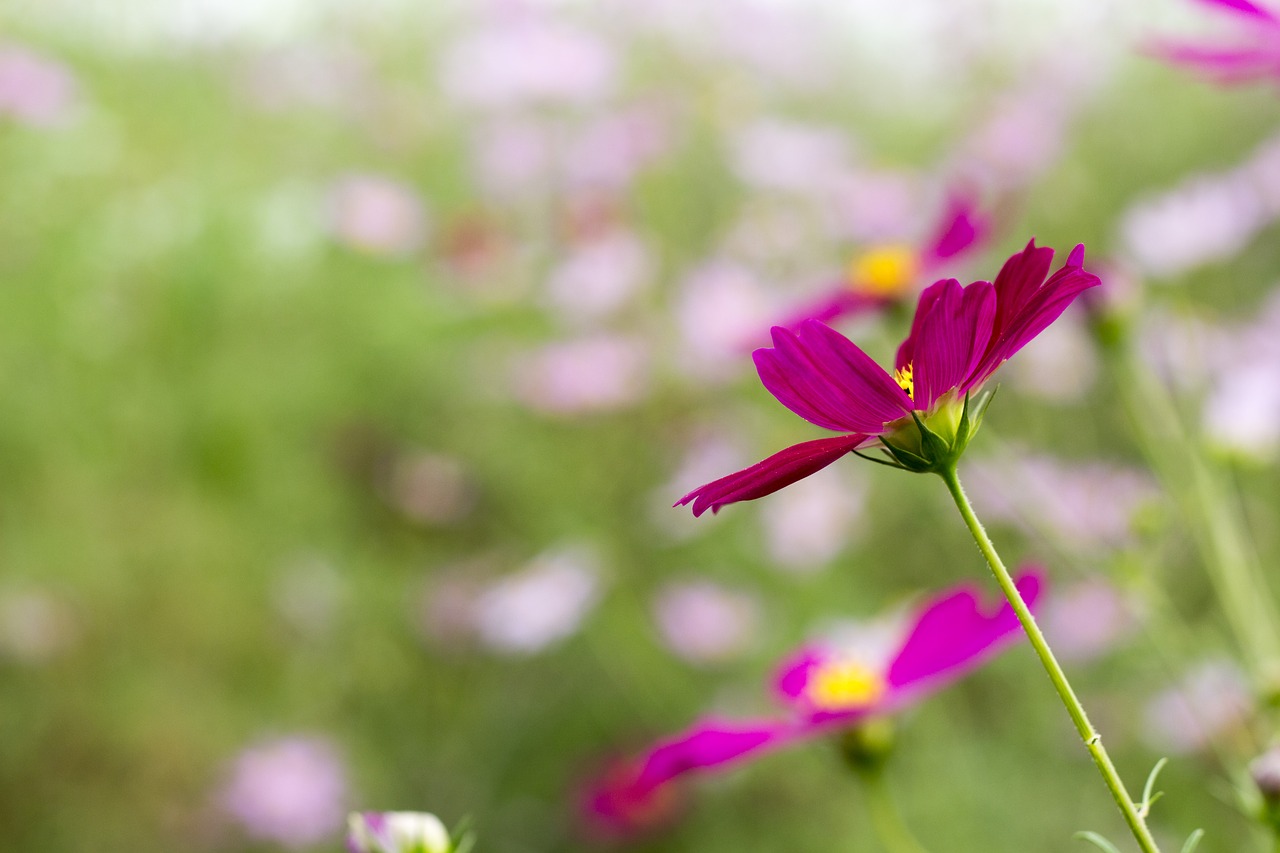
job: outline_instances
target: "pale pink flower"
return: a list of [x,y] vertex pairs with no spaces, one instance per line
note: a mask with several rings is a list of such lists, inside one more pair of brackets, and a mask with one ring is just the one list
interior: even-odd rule
[[1160,498],[1154,482],[1145,473],[1097,461],[1073,462],[1040,455],[1011,452],[1002,456],[967,460],[965,482],[984,518],[1016,524],[1033,533],[1048,536],[1060,546],[1086,554],[1094,554],[1127,546],[1133,542],[1135,517],[1144,508]]
[[780,301],[750,269],[727,260],[713,260],[693,270],[683,281],[676,316],[687,356],[680,359],[681,366],[701,378],[717,378],[740,374],[742,358],[780,310]]
[[535,654],[563,641],[574,633],[600,597],[600,570],[596,559],[589,551],[577,548],[549,552],[536,558],[520,570],[489,585],[476,599],[474,608],[475,632],[480,641],[495,652],[521,656]]
[[733,659],[745,651],[757,635],[760,617],[758,600],[744,592],[730,589],[708,580],[670,582],[660,590],[653,604],[653,614],[663,640],[673,653],[691,663],[702,665],[720,663]]
[[330,228],[335,238],[344,244],[373,255],[400,256],[409,254],[420,248],[425,241],[427,228],[426,212],[421,199],[411,188],[400,182],[379,175],[364,174],[347,176],[336,182],[331,191],[329,201]]
[[1027,88],[1006,94],[998,99],[990,113],[958,147],[958,172],[982,186],[1013,189],[1026,186],[1046,172],[1060,159],[1071,115],[1068,107],[1059,96],[1043,87]]
[[0,45],[0,117],[8,117],[24,124],[39,127],[49,127],[65,123],[69,118],[80,98],[79,86],[72,72],[65,66],[28,48],[14,44]]
[[389,500],[404,516],[419,523],[440,525],[456,523],[465,518],[474,507],[477,499],[476,487],[466,466],[457,458],[439,453],[422,451],[400,455],[394,462],[387,487]]
[[518,357],[512,365],[511,376],[512,390],[516,398],[534,410],[553,415],[573,415],[616,410],[629,407],[640,401],[649,390],[651,359],[649,347],[642,340],[613,335],[601,334],[547,345]]
[[1093,386],[1099,370],[1098,357],[1093,339],[1078,309],[1073,307],[1023,350],[1018,359],[1007,366],[1005,377],[1020,393],[1063,405],[1077,401]]
[[842,133],[834,128],[803,124],[775,119],[761,119],[740,129],[731,142],[731,165],[736,176],[750,188],[814,195],[827,193],[833,179],[849,170],[853,163],[850,143]]
[[577,323],[589,323],[611,316],[626,307],[650,282],[654,265],[649,250],[635,233],[620,229],[613,229],[573,247],[569,254],[551,271],[547,285],[547,296],[552,308],[561,316]]
[[1156,749],[1181,753],[1196,752],[1209,747],[1218,737],[1244,725],[1253,714],[1255,702],[1246,677],[1235,664],[1225,659],[1213,659],[1199,664],[1186,673],[1180,682],[1154,697],[1147,705],[1145,715],[1147,724],[1144,731]]
[[551,126],[545,123],[518,117],[506,117],[482,126],[472,146],[473,169],[477,183],[490,196],[501,199],[513,199],[546,192],[557,183],[557,134]]
[[919,238],[920,212],[928,207],[923,197],[924,187],[920,176],[903,170],[877,169],[858,169],[847,174],[833,176],[829,204],[829,233],[831,237],[863,243],[905,242]]
[[1058,590],[1046,600],[1040,622],[1058,657],[1064,661],[1084,663],[1100,657],[1132,635],[1139,626],[1141,611],[1137,602],[1101,576],[1095,576]]
[[564,170],[566,183],[572,188],[617,191],[627,188],[641,172],[660,158],[671,147],[670,117],[654,105],[638,105],[595,118],[572,136],[564,152]]
[[762,503],[759,507],[768,554],[779,567],[792,571],[810,572],[824,567],[840,554],[860,531],[860,521],[865,501],[865,492],[848,484],[840,471],[828,468],[778,493],[772,501]]
[[76,641],[79,632],[72,610],[64,601],[49,592],[37,589],[12,589],[0,594],[0,657],[28,665],[47,663],[68,651]]
[[498,109],[537,104],[585,105],[602,100],[614,92],[619,74],[618,58],[613,48],[596,34],[570,24],[534,18],[495,24],[465,36],[446,52],[440,67],[440,84],[444,93],[457,103],[469,106]]
[[241,825],[247,835],[257,840],[273,843],[292,849],[299,849],[334,840],[346,821],[348,794],[345,770],[334,745],[321,737],[296,735],[258,743],[242,752],[232,764],[220,797],[223,810]]

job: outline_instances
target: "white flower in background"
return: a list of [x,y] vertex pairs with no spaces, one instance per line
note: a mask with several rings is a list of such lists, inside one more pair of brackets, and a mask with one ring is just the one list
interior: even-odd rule
[[476,504],[477,498],[476,488],[468,470],[461,460],[444,454],[429,452],[415,452],[398,455],[393,465],[388,485],[388,499],[408,519],[424,524],[442,525],[456,523],[466,518]]
[[1261,462],[1273,461],[1280,450],[1280,362],[1265,362],[1254,364],[1246,364],[1222,376],[1212,386],[1204,407],[1203,424],[1206,441],[1223,452]]
[[30,665],[36,665],[48,662],[67,651],[75,642],[78,631],[71,609],[59,598],[40,589],[15,589],[0,592],[0,657]]
[[512,364],[510,380],[514,396],[530,408],[548,414],[566,416],[623,409],[639,402],[649,390],[651,355],[646,343],[636,338],[601,334],[594,336],[556,343],[523,354]]
[[1138,602],[1124,594],[1102,576],[1096,576],[1061,589],[1054,589],[1051,596],[1047,596],[1038,618],[1058,657],[1065,661],[1081,663],[1097,659],[1134,633],[1141,619]]
[[364,812],[351,814],[348,819],[348,831],[347,844],[350,853],[449,853],[453,848],[448,832],[441,821],[434,814],[417,812]]
[[814,571],[827,565],[845,548],[857,533],[865,501],[864,492],[849,485],[839,470],[828,468],[790,486],[759,506],[767,550],[771,559],[782,568],[794,571]]
[[245,750],[235,759],[220,797],[223,809],[236,820],[250,837],[295,850],[326,842],[340,830],[347,812],[347,787],[345,771],[336,749],[327,739],[311,736],[291,736],[257,744]]
[[660,590],[653,604],[653,615],[661,636],[670,650],[682,659],[695,664],[714,664],[733,659],[747,649],[758,633],[760,618],[760,607],[756,598],[746,593],[729,589],[708,580],[670,582]]
[[278,612],[291,627],[305,635],[313,637],[326,635],[333,627],[346,596],[345,580],[329,560],[313,555],[295,559],[282,570],[273,581],[271,589],[272,600]]
[[79,100],[80,92],[76,79],[67,67],[23,46],[9,44],[0,46],[0,118],[8,118],[35,127],[50,127],[65,123],[69,119]]
[[1189,671],[1178,684],[1157,695],[1148,704],[1145,711],[1146,731],[1153,747],[1177,753],[1189,753],[1207,748],[1217,737],[1245,724],[1254,711],[1254,698],[1247,679],[1235,664],[1225,659],[1216,659],[1201,663]]
[[1005,368],[1004,375],[1020,393],[1056,403],[1069,403],[1079,400],[1094,384],[1098,371],[1098,358],[1093,340],[1078,310],[1072,308],[1065,313],[1019,353],[1019,358],[1010,362]]
[[599,568],[594,557],[584,549],[566,549],[541,555],[518,572],[494,582],[481,592],[474,605],[475,630],[482,643],[497,652],[516,655],[527,655],[539,652],[567,638],[577,631],[583,619],[598,601],[600,594]]
[[371,174],[359,174],[346,176],[335,183],[330,193],[328,209],[331,233],[338,241],[354,249],[381,256],[402,256],[421,248],[427,237],[427,216],[422,200],[410,187],[393,179]]
[[621,310],[649,283],[654,266],[650,252],[634,232],[614,229],[573,247],[564,259],[551,271],[547,285],[547,298],[551,306],[560,316],[577,323],[588,323],[605,318]]
[[499,109],[538,104],[586,105],[605,99],[615,91],[618,74],[618,58],[613,48],[596,34],[573,25],[549,20],[526,19],[494,24],[465,36],[446,51],[441,64],[439,78],[442,91],[455,103],[478,108]]
[[833,179],[847,172],[852,166],[851,146],[845,135],[834,128],[796,123],[774,119],[762,119],[737,130],[731,142],[730,162],[735,175],[750,188],[761,190],[772,190],[812,195],[826,195]]

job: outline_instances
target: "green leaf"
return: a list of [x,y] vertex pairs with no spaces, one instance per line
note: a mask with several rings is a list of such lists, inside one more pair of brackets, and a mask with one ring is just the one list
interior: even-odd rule
[[1141,804],[1139,808],[1140,813],[1145,817],[1148,813],[1150,808],[1154,803],[1162,794],[1158,792],[1153,798],[1152,791],[1158,776],[1161,771],[1168,763],[1168,757],[1163,757],[1157,761],[1149,774],[1144,785]]
[[1091,831],[1083,831],[1075,833],[1073,837],[1077,839],[1088,841],[1106,853],[1120,853],[1120,851],[1108,840],[1102,836]]
[[1188,838],[1181,849],[1181,853],[1194,853],[1205,834],[1204,829],[1196,829]]

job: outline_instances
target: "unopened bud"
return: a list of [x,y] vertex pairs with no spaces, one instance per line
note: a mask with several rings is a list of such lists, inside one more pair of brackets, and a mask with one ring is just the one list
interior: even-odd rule
[[873,771],[881,768],[894,748],[896,736],[895,728],[891,720],[880,717],[864,721],[842,733],[838,742],[841,753],[848,765],[859,772]]

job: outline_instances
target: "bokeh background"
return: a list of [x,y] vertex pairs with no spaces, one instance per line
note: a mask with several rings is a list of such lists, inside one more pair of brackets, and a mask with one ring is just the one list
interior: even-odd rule
[[[38,0],[0,5],[0,848],[41,853],[338,850],[347,808],[423,809],[476,827],[481,849],[511,853],[590,849],[576,812],[584,783],[599,767],[708,711],[746,717],[769,710],[765,682],[776,660],[816,632],[859,625],[939,587],[987,574],[938,482],[848,460],[769,499],[696,520],[670,506],[685,490],[817,433],[760,388],[747,353],[792,306],[838,279],[859,251],[927,233],[949,192],[964,186],[994,218],[993,240],[952,274],[986,279],[1031,236],[1062,251],[1081,241],[1117,299],[1133,306],[1141,346],[1230,465],[1264,552],[1274,566],[1280,305],[1268,295],[1280,263],[1280,118],[1272,86],[1216,87],[1143,52],[1147,39],[1208,26],[1192,5],[1169,0],[900,0],[894,3],[741,0],[244,2]],[[1211,830],[1202,851],[1238,851],[1260,842],[1237,797],[1243,765],[1259,748],[1249,690],[1181,528],[1139,455],[1082,311],[1075,310],[1010,366],[965,473],[1006,554],[1044,563],[1054,586],[1043,618],[1133,787],[1161,755],[1173,755],[1153,824],[1174,848],[1197,826]],[[1022,646],[902,717],[889,780],[906,820],[933,851],[1071,851],[1082,828],[1122,837],[1118,816],[1030,651]],[[636,843],[639,850],[876,850],[859,790],[830,747],[816,742],[691,786],[682,818]],[[906,318],[896,313],[840,326],[875,355],[890,354]]]

